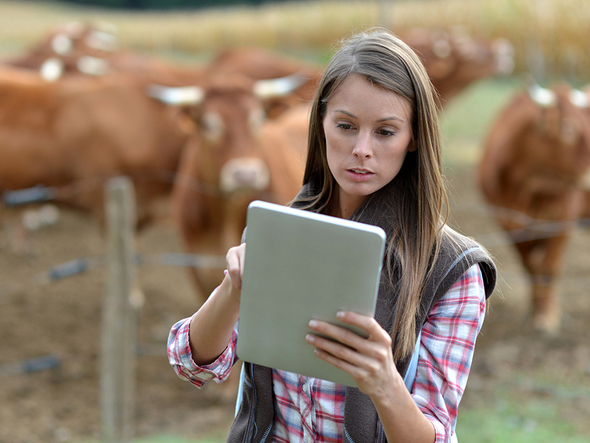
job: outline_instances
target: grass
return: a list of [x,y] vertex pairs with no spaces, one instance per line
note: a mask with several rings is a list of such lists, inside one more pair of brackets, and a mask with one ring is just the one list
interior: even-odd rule
[[[461,407],[457,425],[457,433],[460,442],[479,443],[553,443],[557,441],[564,443],[588,443],[590,436],[580,434],[575,424],[567,420],[562,410],[563,400],[557,401],[555,397],[543,395],[523,396],[519,390],[500,389],[493,392],[482,392],[477,406]],[[163,435],[134,440],[133,443],[224,443],[226,437],[225,432],[219,432],[202,438],[194,439],[188,439],[170,435]]]
[[475,443],[550,443],[558,441],[565,443],[579,443],[588,442],[589,436],[580,435],[575,425],[561,416],[560,403],[553,398],[534,398],[523,401],[519,393],[503,391],[486,396],[486,405],[475,408],[461,410],[458,417],[457,432],[460,441]]
[[482,150],[482,145],[487,134],[491,123],[501,109],[510,99],[516,91],[522,89],[522,82],[517,78],[512,77],[503,79],[489,79],[478,82],[469,87],[450,103],[441,116],[441,127],[444,159],[446,166],[471,165],[479,161]]

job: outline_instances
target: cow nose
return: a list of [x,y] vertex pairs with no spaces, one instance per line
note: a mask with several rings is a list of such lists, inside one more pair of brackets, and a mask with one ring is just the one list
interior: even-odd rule
[[221,170],[220,183],[220,188],[223,193],[234,193],[240,191],[262,191],[268,187],[270,180],[270,172],[267,165],[262,159],[256,158],[236,158],[225,163]]

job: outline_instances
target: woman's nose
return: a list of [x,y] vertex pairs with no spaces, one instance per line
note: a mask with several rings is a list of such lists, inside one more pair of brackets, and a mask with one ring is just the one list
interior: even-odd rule
[[357,137],[353,151],[353,155],[361,159],[367,159],[372,157],[372,152],[371,139],[369,135],[359,134],[359,136]]

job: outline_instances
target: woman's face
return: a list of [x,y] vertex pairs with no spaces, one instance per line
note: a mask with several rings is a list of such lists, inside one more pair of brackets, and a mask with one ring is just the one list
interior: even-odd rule
[[337,189],[341,216],[347,219],[368,196],[389,183],[399,172],[408,151],[414,151],[416,146],[410,143],[412,136],[412,108],[410,102],[397,94],[378,85],[371,84],[363,75],[353,74],[340,85],[328,102],[323,124],[325,134],[328,165],[338,185]]

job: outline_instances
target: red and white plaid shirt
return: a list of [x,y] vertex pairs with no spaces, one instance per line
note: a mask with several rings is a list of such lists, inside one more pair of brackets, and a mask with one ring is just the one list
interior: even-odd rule
[[[419,408],[433,424],[436,434],[436,443],[446,443],[454,432],[458,407],[466,385],[473,356],[476,338],[483,324],[485,313],[485,292],[481,273],[478,265],[474,265],[461,277],[432,309],[422,331],[417,372],[412,391],[412,397]],[[341,442],[343,430],[345,387],[335,383],[279,370],[273,370],[273,386],[275,398],[275,422],[273,442]],[[234,330],[227,348],[216,361],[206,366],[197,366],[192,359],[189,341],[190,317],[178,322],[172,327],[168,342],[168,360],[180,378],[184,379],[199,387],[211,380],[220,383],[227,378],[236,359],[237,325]]]

